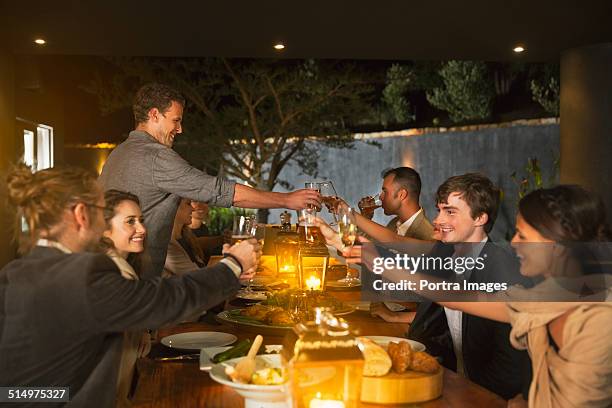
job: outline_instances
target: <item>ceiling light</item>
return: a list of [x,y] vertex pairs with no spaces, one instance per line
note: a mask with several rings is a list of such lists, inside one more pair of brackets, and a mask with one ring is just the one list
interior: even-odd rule
[[518,45],[514,47],[513,50],[516,53],[521,53],[525,51],[525,50],[524,46],[520,45]]
[[39,45],[43,45],[47,43],[46,42],[44,39],[40,38],[36,39],[35,38],[34,42]]
[[281,43],[278,43],[274,45],[274,49],[279,50],[279,51],[284,49],[285,47],[285,45]]

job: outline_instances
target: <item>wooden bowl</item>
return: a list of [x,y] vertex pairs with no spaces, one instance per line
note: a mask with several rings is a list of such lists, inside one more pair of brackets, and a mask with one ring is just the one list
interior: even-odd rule
[[443,383],[443,370],[441,367],[436,373],[432,374],[423,373],[412,371],[408,371],[402,374],[398,374],[392,371],[387,375],[380,377],[363,377],[361,396],[361,401],[367,403],[390,404],[418,403],[436,399],[441,395]]

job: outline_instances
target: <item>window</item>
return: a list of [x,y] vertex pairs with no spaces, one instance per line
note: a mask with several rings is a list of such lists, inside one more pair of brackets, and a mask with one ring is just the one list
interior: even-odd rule
[[24,152],[23,159],[25,164],[31,167],[34,165],[34,132],[30,131],[31,130],[24,129],[23,133],[24,141],[23,139],[24,145]]
[[23,130],[23,160],[26,165],[33,167],[36,171],[48,168],[53,167],[54,163],[54,141],[53,128],[47,125],[39,124],[19,118],[17,119]]
[[45,125],[38,125],[36,129],[37,131],[37,170],[40,170],[48,168],[53,167],[53,128]]

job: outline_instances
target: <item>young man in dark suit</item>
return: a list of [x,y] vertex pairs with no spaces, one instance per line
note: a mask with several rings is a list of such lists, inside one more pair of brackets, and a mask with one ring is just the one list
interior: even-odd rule
[[[477,317],[443,307],[429,301],[420,302],[408,333],[409,338],[424,342],[431,352],[441,357],[443,364],[508,400],[521,392],[530,374],[529,358],[526,352],[514,349],[509,342],[510,325]],[[479,174],[471,173],[449,178],[438,188],[436,199],[439,214],[434,221],[440,243],[434,250],[437,256],[464,256],[481,257],[486,260],[482,269],[475,268],[462,272],[463,279],[470,283],[500,283],[530,285],[530,281],[520,275],[517,258],[507,249],[491,241],[488,235],[495,221],[500,201],[500,191],[489,179]]]

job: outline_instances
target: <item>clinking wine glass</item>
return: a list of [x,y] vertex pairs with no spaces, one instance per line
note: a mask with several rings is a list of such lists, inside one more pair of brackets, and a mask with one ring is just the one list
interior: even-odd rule
[[[320,188],[320,183],[314,182],[306,182],[305,184],[305,188],[308,189],[317,191],[317,192],[321,193]],[[308,203],[307,208],[314,209],[317,211],[320,211],[320,208],[312,204],[309,204]]]
[[337,225],[338,219],[336,213],[336,206],[338,198],[338,195],[332,181],[318,182],[319,187],[319,191],[322,197],[322,200],[328,210],[332,215],[335,222],[329,225]]
[[[357,233],[358,231],[356,223],[355,216],[353,209],[349,207],[348,209],[340,208],[338,212],[338,234],[345,249],[353,246],[357,238]],[[348,286],[353,286],[360,283],[358,277],[355,277],[350,268],[347,267],[347,274],[345,278],[340,280]]]
[[[254,215],[242,215],[234,217],[233,224],[231,244],[232,246],[244,240],[248,239],[253,238],[256,231],[256,225],[257,227],[256,219]],[[250,278],[248,282],[247,288],[244,290],[247,292],[252,292],[251,285],[254,279]]]

